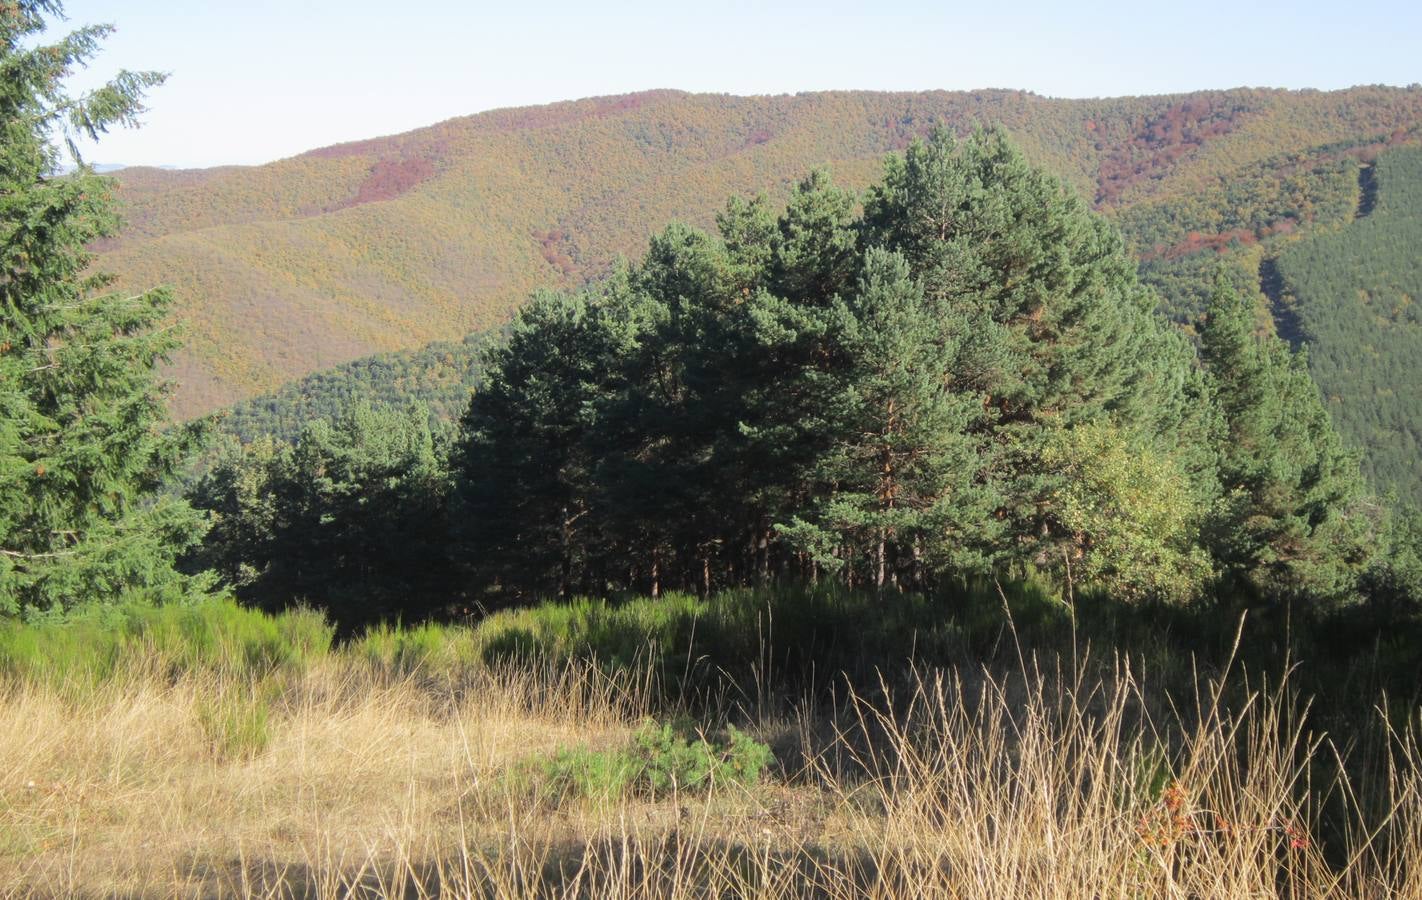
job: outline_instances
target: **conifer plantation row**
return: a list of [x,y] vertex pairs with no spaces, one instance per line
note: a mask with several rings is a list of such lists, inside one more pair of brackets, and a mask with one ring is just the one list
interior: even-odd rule
[[246,598],[278,608],[300,598],[347,622],[424,614],[457,604],[489,608],[551,597],[596,596],[833,580],[855,590],[933,593],[980,578],[1047,577],[1067,599],[1085,586],[1127,601],[1299,604],[1325,610],[1388,589],[1411,596],[1407,523],[1367,494],[1354,457],[1343,449],[1301,357],[1261,331],[1253,304],[1220,277],[1195,344],[1163,319],[1115,230],[1048,173],[1030,167],[1001,132],[983,129],[959,141],[942,131],[886,160],[882,179],[861,197],[839,189],[823,171],[805,177],[780,211],[762,197],[730,199],[713,235],[674,223],[653,237],[645,257],[580,293],[537,293],[484,359],[484,381],[455,429],[440,432],[418,407],[401,416],[359,408],[332,425],[316,424],[290,445],[268,440],[230,451],[190,492],[195,506],[212,512],[213,529],[191,565],[220,573]]

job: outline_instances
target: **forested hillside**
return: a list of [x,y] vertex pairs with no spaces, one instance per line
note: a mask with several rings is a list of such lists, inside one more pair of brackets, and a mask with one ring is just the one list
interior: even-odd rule
[[[73,143],[134,122],[163,73],[131,70],[81,93],[67,87],[113,30],[99,25],[57,35],[59,1],[0,2],[0,634],[0,895],[12,896],[980,898],[1059,897],[1422,898],[1422,513],[1370,490],[1295,342],[1328,344],[1317,369],[1348,414],[1375,355],[1389,375],[1416,335],[1414,244],[1422,150],[1411,146],[1418,91],[1232,92],[1183,98],[1058,103],[1020,94],[726,98],[661,93],[498,113],[254,169],[126,176],[136,236],[120,232],[110,182],[83,164]],[[191,322],[181,407],[190,412],[339,357],[483,324],[470,338],[363,357],[237,407],[216,441],[208,417],[173,423],[161,367],[183,344],[174,315]]]
[[782,202],[795,178],[811,167],[826,166],[851,191],[867,187],[884,154],[944,123],[961,133],[980,123],[1001,125],[1032,162],[1054,172],[1099,209],[1117,218],[1132,249],[1144,258],[1146,281],[1163,289],[1166,308],[1183,321],[1199,311],[1220,249],[1239,257],[1240,286],[1251,284],[1250,254],[1263,241],[1350,218],[1356,205],[1358,161],[1386,146],[1413,142],[1422,118],[1422,90],[1370,87],[1330,93],[1247,90],[1108,100],[1054,100],[1016,91],[902,94],[854,92],[747,98],[662,91],[486,113],[395,136],[326,148],[261,167],[178,172],[136,169],[120,172],[118,192],[129,226],[101,244],[101,267],[118,273],[121,286],[172,284],[187,337],[173,367],[175,412],[189,417],[274,388],[293,378],[369,354],[413,347],[500,325],[536,287],[573,288],[607,272],[615,258],[639,256],[653,230],[668,219],[710,226],[719,197],[767,192]]
[[1357,220],[1338,230],[1327,231],[1290,245],[1277,261],[1285,289],[1291,293],[1302,335],[1309,343],[1309,368],[1325,394],[1332,416],[1346,436],[1363,449],[1365,468],[1379,486],[1394,487],[1414,502],[1422,500],[1422,312],[1422,293],[1422,151],[1410,148],[1385,153],[1363,175],[1364,192]]
[[283,385],[279,390],[238,403],[221,416],[220,429],[246,443],[266,435],[288,441],[295,439],[307,423],[320,418],[335,420],[362,403],[376,410],[399,410],[416,403],[426,409],[434,420],[449,422],[462,414],[478,381],[481,352],[489,345],[488,335],[475,332],[460,342],[436,342],[416,350],[391,352],[358,359]]

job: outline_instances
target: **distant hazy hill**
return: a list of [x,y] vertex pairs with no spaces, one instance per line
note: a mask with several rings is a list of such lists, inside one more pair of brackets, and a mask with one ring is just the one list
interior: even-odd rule
[[707,225],[728,194],[767,191],[778,196],[811,166],[828,166],[844,184],[860,188],[875,176],[882,156],[942,122],[960,130],[981,122],[1005,125],[1033,161],[1049,166],[1118,220],[1144,258],[1146,275],[1165,293],[1167,309],[1184,320],[1198,303],[1202,278],[1224,251],[1245,283],[1255,279],[1259,259],[1293,235],[1350,221],[1359,198],[1358,161],[1381,148],[1414,141],[1422,115],[1422,91],[1371,87],[1331,93],[1248,90],[1109,100],[1053,100],[1019,92],[890,94],[855,92],[748,98],[663,91],[484,113],[401,135],[330,147],[265,166],[178,171],[132,168],[116,173],[130,226],[122,238],[105,247],[102,265],[133,287],[167,282],[176,288],[189,343],[174,365],[177,413],[194,415],[275,388],[292,378],[368,354],[418,346],[500,324],[533,287],[574,284],[603,272],[617,255],[638,255],[650,232],[672,218]]

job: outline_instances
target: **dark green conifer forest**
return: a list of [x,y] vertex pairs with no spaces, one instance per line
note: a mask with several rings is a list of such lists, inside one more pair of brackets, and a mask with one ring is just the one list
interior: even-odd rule
[[1422,442],[1422,312],[1418,304],[1422,291],[1422,151],[1410,148],[1387,152],[1365,171],[1368,196],[1357,219],[1341,228],[1309,237],[1288,247],[1279,258],[1278,267],[1309,348],[1309,369],[1326,395],[1329,411],[1355,446],[1366,449],[1364,468],[1381,490],[1393,489],[1413,503],[1422,501]]

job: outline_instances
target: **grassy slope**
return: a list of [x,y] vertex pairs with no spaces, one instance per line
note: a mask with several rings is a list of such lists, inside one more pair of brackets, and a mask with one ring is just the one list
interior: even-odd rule
[[[496,325],[536,286],[574,284],[605,271],[616,255],[638,255],[649,233],[673,218],[705,225],[728,194],[767,190],[778,195],[811,166],[828,165],[842,182],[861,188],[877,174],[879,157],[941,121],[960,127],[989,122],[1005,125],[1034,161],[1053,169],[1107,210],[1141,210],[1132,229],[1145,249],[1171,247],[1247,225],[1268,234],[1281,212],[1255,222],[1270,204],[1233,189],[1240,180],[1272,185],[1283,170],[1335,165],[1332,143],[1404,140],[1422,119],[1422,91],[1363,88],[1331,93],[1241,90],[1184,96],[1080,101],[1051,100],[1019,92],[892,94],[856,92],[746,98],[665,91],[485,113],[397,136],[328,148],[261,167],[182,172],[125,170],[118,190],[131,225],[123,237],[103,248],[102,266],[117,273],[124,287],[166,282],[176,287],[189,345],[174,363],[177,413],[195,415],[275,387],[292,378],[367,354],[417,346]],[[1331,169],[1319,177],[1325,194],[1348,178]]]

